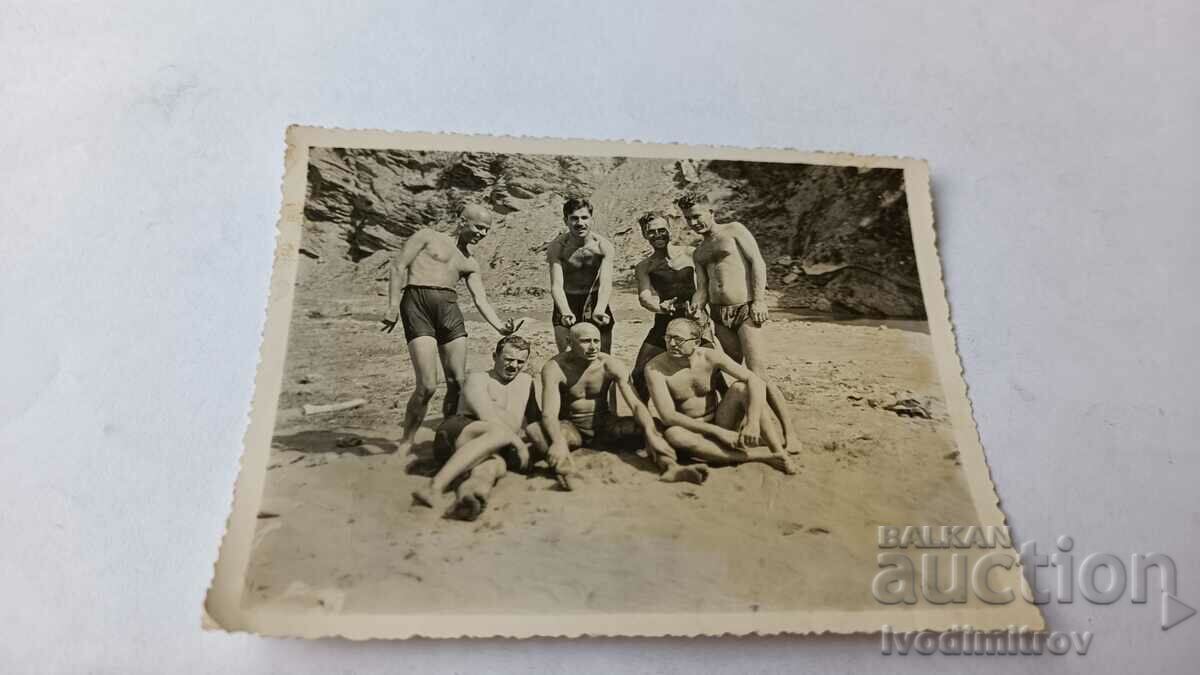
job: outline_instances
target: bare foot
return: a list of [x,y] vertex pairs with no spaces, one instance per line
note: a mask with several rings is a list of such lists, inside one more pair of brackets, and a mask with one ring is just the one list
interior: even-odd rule
[[412,446],[414,445],[415,435],[412,437],[401,437],[396,443],[396,448],[393,453],[394,456],[398,458],[406,458],[410,454]]
[[439,510],[445,503],[445,498],[440,494],[435,494],[430,485],[413,491],[412,495],[415,502],[421,505],[429,507],[435,510]]
[[766,464],[788,475],[795,475],[798,471],[796,465],[790,456],[784,454],[782,455],[772,455],[761,460]]
[[710,474],[707,466],[699,465],[683,466],[673,465],[661,474],[660,481],[667,482],[686,482],[693,483],[698,485],[703,484]]
[[566,472],[560,471],[555,474],[555,478],[560,488],[566,491],[572,491],[581,484],[579,477],[573,472]]
[[460,496],[450,508],[446,515],[451,518],[457,519],[470,522],[476,520],[486,508],[486,499],[483,495],[471,493]]

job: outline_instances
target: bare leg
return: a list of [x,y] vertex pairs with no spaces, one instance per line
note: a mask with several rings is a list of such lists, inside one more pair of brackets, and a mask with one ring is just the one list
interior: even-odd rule
[[734,465],[755,462],[763,463],[785,473],[795,473],[788,456],[772,453],[767,447],[756,447],[743,450],[728,448],[705,436],[680,427],[669,427],[664,435],[668,442],[680,452],[705,462],[720,465]]
[[429,486],[413,491],[414,498],[423,504],[437,509],[443,502],[443,494],[451,482],[468,471],[478,463],[509,445],[512,439],[512,433],[499,425],[483,422],[475,422],[467,428],[479,427],[485,430],[481,434],[476,431],[474,436],[464,442],[461,438],[453,455],[433,478]]
[[444,417],[455,414],[458,410],[459,394],[467,373],[467,338],[463,337],[451,341],[440,347],[440,355],[446,379],[447,389],[442,410]]
[[430,336],[421,336],[409,341],[408,348],[416,380],[415,388],[408,401],[406,407],[402,435],[398,442],[397,455],[407,455],[414,438],[426,415],[428,404],[437,386],[437,371],[438,351],[436,340]]
[[714,333],[721,348],[731,359],[738,362],[742,362],[743,358],[743,349],[737,332],[728,328],[714,320],[713,324]]
[[554,333],[556,346],[559,354],[568,351],[570,343],[569,336],[569,329],[560,325],[554,324]]
[[766,349],[762,343],[761,328],[750,321],[746,321],[740,327],[737,334],[744,354],[747,367],[765,381],[767,389],[767,401],[768,405],[781,422],[784,439],[783,447],[789,452],[795,454],[800,452],[801,444],[797,441],[795,432],[783,393],[767,376]]
[[632,384],[639,398],[644,402],[649,401],[649,388],[645,378],[645,368],[649,361],[660,354],[664,353],[664,350],[658,346],[647,343],[643,343],[637,355],[632,372]]
[[507,468],[503,459],[493,455],[471,469],[466,479],[457,488],[455,501],[448,513],[450,517],[467,521],[475,521],[485,509],[490,492],[501,477],[507,473]]

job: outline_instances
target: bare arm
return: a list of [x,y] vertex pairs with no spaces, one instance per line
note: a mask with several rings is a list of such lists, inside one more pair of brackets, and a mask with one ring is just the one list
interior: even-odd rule
[[553,360],[546,363],[541,372],[542,386],[542,412],[541,421],[548,438],[552,452],[555,447],[561,446],[565,449],[566,443],[560,423],[561,399],[560,385],[563,381],[563,374],[558,365]]
[[548,247],[547,252],[550,274],[550,290],[552,299],[559,311],[564,317],[573,315],[569,308],[564,288],[564,282],[561,258],[561,246],[559,240],[555,239]]
[[751,305],[751,317],[757,325],[764,323],[768,317],[766,298],[767,268],[753,234],[741,224],[737,224],[734,230],[734,238],[740,252],[749,268],[752,284],[749,290]]
[[722,352],[714,350],[708,350],[708,357],[718,369],[746,385],[748,390],[747,410],[743,422],[740,435],[740,443],[746,447],[753,447],[760,444],[761,418],[763,411],[763,406],[767,397],[767,388],[763,379]]
[[651,285],[649,274],[649,265],[647,261],[643,261],[635,267],[635,274],[639,291],[638,295],[640,304],[650,312],[661,313],[661,300]]
[[642,428],[647,438],[659,436],[653,421],[653,418],[648,409],[637,396],[632,387],[628,368],[616,358],[606,358],[606,364],[609,375],[616,384],[619,393],[633,413],[636,420]]
[[750,295],[752,301],[765,299],[765,294],[767,282],[767,267],[753,234],[744,225],[738,224],[734,232],[734,238],[751,272],[752,284]]
[[714,438],[731,446],[736,445],[738,434],[710,423],[695,419],[678,411],[677,407],[668,387],[665,375],[652,367],[647,367],[645,372],[651,395],[651,399],[664,423],[668,426],[676,426]]
[[692,304],[697,312],[706,310],[708,303],[708,282],[707,275],[704,264],[694,260],[694,267],[695,283],[696,289],[692,297]]
[[389,269],[388,304],[385,316],[383,320],[385,332],[391,332],[398,321],[399,307],[404,289],[407,284],[408,268],[419,253],[428,243],[428,230],[421,229],[417,231],[407,239],[400,253],[393,257]]
[[613,275],[613,259],[615,255],[615,248],[607,239],[600,237],[598,239],[603,256],[598,274],[599,275],[597,297],[594,314],[598,316],[605,314],[612,291]]
[[504,322],[497,314],[487,298],[479,270],[473,270],[466,277],[466,285],[476,307],[488,323],[500,333],[506,335],[513,332],[511,322]]

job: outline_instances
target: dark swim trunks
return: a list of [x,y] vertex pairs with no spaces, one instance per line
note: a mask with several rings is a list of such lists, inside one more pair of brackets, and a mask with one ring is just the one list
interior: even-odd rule
[[722,305],[710,304],[712,318],[721,325],[727,328],[735,331],[739,329],[741,325],[750,320],[750,302],[737,305]]
[[455,452],[457,440],[466,427],[478,420],[465,415],[456,414],[445,418],[435,433],[433,444],[434,456],[439,466],[444,465]]
[[660,266],[649,271],[648,275],[651,286],[661,300],[674,300],[676,309],[672,315],[656,313],[653,326],[644,339],[644,343],[666,350],[665,335],[667,326],[673,318],[686,316],[687,304],[691,299],[695,291],[694,274],[694,266],[687,266],[676,270],[665,266]]
[[434,337],[439,345],[467,336],[463,315],[457,303],[457,294],[453,289],[411,285],[406,287],[400,305],[400,316],[406,338],[409,342],[418,337]]
[[579,433],[584,445],[590,448],[602,448],[614,450],[636,450],[643,446],[643,433],[637,421],[632,417],[617,416],[607,413],[598,413],[592,418],[590,426],[580,420],[564,419],[563,422],[570,422]]
[[[591,321],[590,317],[586,315],[585,308],[589,309],[594,308],[597,301],[598,291],[577,294],[567,293],[566,297],[570,310],[575,315],[576,321]],[[613,324],[615,324],[615,318],[610,307],[607,307],[605,313],[610,319],[609,325],[600,327],[602,333],[611,332]],[[555,303],[552,314],[552,325],[567,327],[562,323],[562,315]]]

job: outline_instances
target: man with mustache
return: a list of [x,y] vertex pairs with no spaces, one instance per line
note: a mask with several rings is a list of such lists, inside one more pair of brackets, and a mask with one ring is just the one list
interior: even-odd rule
[[[685,456],[714,465],[761,462],[790,475],[796,472],[792,459],[783,450],[783,434],[778,419],[765,404],[766,386],[763,380],[746,367],[717,350],[698,346],[701,334],[699,325],[689,317],[670,320],[665,335],[667,351],[651,360],[645,371],[655,407],[667,427],[663,434],[670,446]],[[733,382],[721,396],[712,386],[714,372],[721,372]],[[673,466],[678,459],[673,452],[658,457],[660,465]]]
[[[664,338],[667,325],[673,317],[695,316],[696,309],[691,303],[696,290],[692,247],[672,243],[671,223],[662,212],[650,211],[639,217],[638,222],[643,238],[652,246],[652,253],[636,265],[635,270],[640,305],[654,313],[654,324],[647,333],[636,357],[631,380],[636,392],[643,401],[649,401],[649,390],[646,384],[644,370],[647,363],[666,349]],[[711,347],[711,343],[704,339],[701,345]]]
[[413,496],[419,503],[437,510],[443,507],[443,493],[458,477],[468,476],[457,488],[457,498],[449,514],[464,520],[474,520],[482,513],[492,486],[510,469],[525,469],[530,460],[526,426],[536,426],[541,416],[535,398],[532,378],[525,370],[531,347],[528,341],[516,334],[500,338],[495,348],[493,368],[488,371],[471,373],[467,378],[456,414],[446,417],[435,434],[434,454],[441,467],[428,486],[414,491]]
[[[529,427],[530,438],[555,473],[560,485],[570,491],[577,473],[570,456],[571,451],[585,445],[613,449],[632,449],[643,442],[654,457],[675,454],[659,433],[653,419],[630,385],[628,368],[617,359],[601,351],[601,334],[597,327],[587,322],[578,322],[569,329],[570,348],[549,360],[542,369],[542,427]],[[707,476],[706,467],[676,466],[662,472],[660,479],[669,482],[681,481],[702,483]],[[620,417],[610,410],[605,392],[612,383],[633,412],[633,417]]]
[[460,213],[456,239],[431,229],[422,229],[410,236],[399,255],[393,258],[390,269],[389,302],[383,331],[391,333],[399,322],[403,327],[416,380],[416,386],[406,406],[402,436],[398,442],[398,453],[406,455],[427,411],[428,404],[437,386],[437,365],[440,357],[446,376],[447,390],[442,413],[447,416],[457,410],[460,387],[466,375],[467,335],[455,288],[460,280],[464,280],[475,305],[484,319],[504,336],[516,331],[513,320],[502,321],[486,298],[478,262],[470,253],[469,246],[476,244],[491,230],[493,214],[481,205],[468,205]]
[[547,250],[547,259],[550,269],[550,289],[554,307],[552,315],[556,343],[560,353],[570,346],[569,329],[578,321],[591,321],[601,332],[601,352],[611,353],[612,331],[615,320],[609,306],[612,290],[615,248],[608,239],[592,231],[593,207],[587,199],[575,197],[566,200],[562,208],[563,217],[567,230],[549,243]]
[[742,362],[767,384],[768,403],[782,422],[785,446],[789,452],[799,452],[800,447],[782,392],[766,378],[766,348],[762,340],[762,325],[769,319],[766,298],[767,268],[753,234],[739,222],[716,223],[706,194],[698,192],[682,195],[676,203],[689,227],[704,238],[693,253],[696,275],[696,290],[692,303],[699,308],[707,307],[714,327],[715,334],[723,349],[734,361]]

